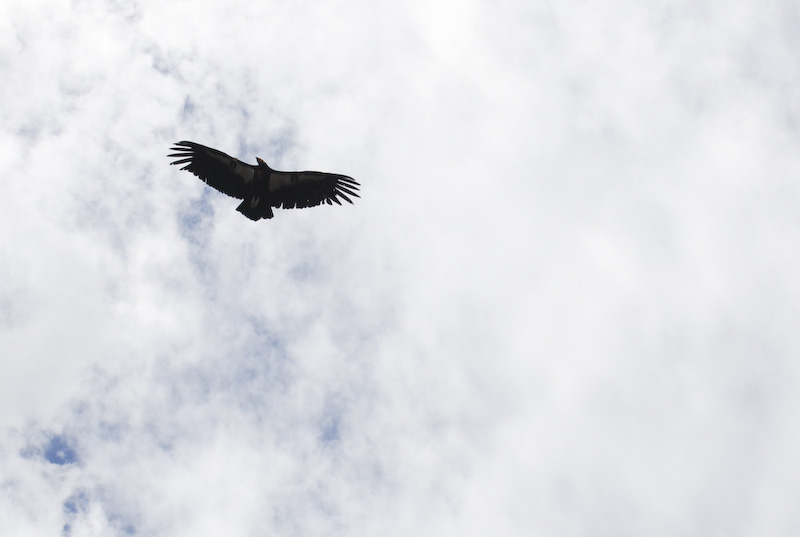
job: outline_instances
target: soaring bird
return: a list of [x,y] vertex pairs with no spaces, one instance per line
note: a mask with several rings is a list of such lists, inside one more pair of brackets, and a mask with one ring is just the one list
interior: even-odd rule
[[256,157],[257,165],[247,164],[220,151],[189,141],[182,141],[174,144],[168,157],[176,158],[172,165],[186,164],[180,170],[188,170],[210,186],[227,195],[243,200],[236,209],[252,221],[274,217],[272,207],[285,209],[313,207],[325,203],[330,205],[334,202],[341,205],[339,197],[352,204],[351,196],[358,197],[359,183],[349,176],[313,171],[284,172],[272,169],[260,158]]

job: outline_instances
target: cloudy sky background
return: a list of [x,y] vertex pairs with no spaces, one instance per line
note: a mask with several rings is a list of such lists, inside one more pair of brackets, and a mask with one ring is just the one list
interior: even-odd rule
[[[25,536],[399,536],[798,535],[800,495],[800,247],[800,7],[788,1],[426,1],[321,2],[10,0],[0,10],[0,534]],[[250,222],[234,210],[237,203],[167,163],[170,143],[188,138],[252,162],[257,154],[277,169],[315,169],[349,174],[362,183],[362,198],[354,206],[282,211],[272,221]]]

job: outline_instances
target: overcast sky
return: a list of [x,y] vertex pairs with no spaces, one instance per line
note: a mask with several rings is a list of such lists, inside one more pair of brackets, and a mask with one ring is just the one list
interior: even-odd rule
[[[800,7],[791,0],[598,0],[450,0],[303,1],[7,0],[0,4],[0,534],[11,536],[416,536],[792,536],[800,534],[800,58]],[[277,211],[274,220],[251,222],[235,211],[237,203],[168,163],[169,146],[180,139],[207,144],[253,164],[257,155],[278,170],[325,170],[350,175],[362,184],[362,197],[352,206]]]

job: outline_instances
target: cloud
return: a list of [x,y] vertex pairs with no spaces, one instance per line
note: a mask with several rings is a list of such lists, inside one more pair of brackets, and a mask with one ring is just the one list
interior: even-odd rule
[[[750,534],[793,535],[800,472],[796,459],[798,307],[797,129],[794,12],[784,3],[654,2],[640,5],[495,2],[264,3],[89,2],[11,3],[1,9],[0,50],[0,248],[0,529],[14,535],[313,535]],[[192,139],[252,162],[257,154],[277,169],[321,169],[350,174],[361,182],[363,197],[353,206],[279,212],[274,220],[253,225],[234,211],[236,203],[167,164],[170,143]]]

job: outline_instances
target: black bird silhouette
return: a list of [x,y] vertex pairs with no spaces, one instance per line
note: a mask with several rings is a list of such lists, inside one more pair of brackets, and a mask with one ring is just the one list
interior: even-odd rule
[[167,156],[177,159],[171,165],[186,164],[180,170],[187,170],[222,193],[243,200],[236,210],[255,222],[263,218],[268,219],[274,216],[272,208],[306,208],[326,203],[330,205],[334,202],[341,205],[339,197],[352,204],[349,196],[358,197],[359,183],[349,176],[313,171],[286,172],[273,170],[260,158],[256,157],[257,165],[246,164],[220,151],[189,141],[182,141],[174,144],[171,150],[176,152]]

